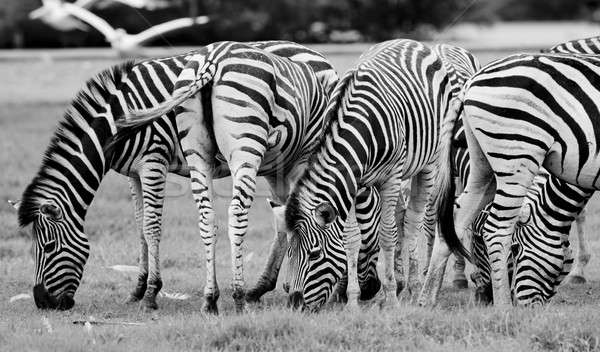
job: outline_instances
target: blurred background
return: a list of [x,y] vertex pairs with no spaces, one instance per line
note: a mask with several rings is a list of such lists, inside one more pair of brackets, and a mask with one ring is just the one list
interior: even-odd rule
[[[406,37],[422,40],[451,39],[470,39],[474,36],[491,40],[514,40],[537,33],[548,38],[559,36],[597,31],[600,20],[600,0],[379,0],[375,1],[365,0],[98,0],[89,10],[116,28],[122,28],[129,33],[136,33],[155,25],[175,18],[207,15],[211,20],[200,29],[194,27],[167,34],[151,41],[148,45],[171,46],[183,45],[194,46],[221,40],[243,41],[273,39],[283,39],[306,43],[375,42],[393,38]],[[0,5],[0,48],[94,47],[109,46],[104,36],[97,31],[87,26],[61,31],[39,19],[30,19],[28,13],[42,5],[42,0],[1,0]],[[571,35],[568,39],[578,37]]]

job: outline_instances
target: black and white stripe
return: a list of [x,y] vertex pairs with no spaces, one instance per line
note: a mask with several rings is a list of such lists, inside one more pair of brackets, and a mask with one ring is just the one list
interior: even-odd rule
[[[331,121],[317,152],[291,194],[286,205],[285,217],[292,241],[290,248],[291,295],[301,299],[306,308],[316,309],[325,302],[348,260],[348,304],[355,304],[359,293],[357,273],[359,241],[343,232],[359,210],[355,205],[358,189],[373,187],[381,196],[380,228],[379,239],[383,254],[385,269],[383,288],[390,304],[396,303],[396,282],[394,276],[394,255],[397,237],[395,209],[399,197],[402,179],[412,178],[410,202],[414,202],[412,218],[422,220],[421,224],[435,224],[435,213],[441,199],[445,200],[452,188],[450,170],[448,149],[442,146],[451,141],[451,130],[447,129],[440,135],[451,95],[449,77],[440,58],[425,45],[411,40],[395,40],[378,44],[362,55],[357,66],[345,74],[334,91],[328,109]],[[405,233],[410,236],[416,235],[416,229],[408,229]]]
[[[24,193],[19,213],[21,226],[31,226],[36,240],[36,304],[43,307],[66,307],[72,305],[72,298],[79,284],[89,249],[83,226],[86,211],[105,173],[111,168],[130,177],[130,182],[136,205],[136,218],[141,239],[140,274],[137,286],[131,296],[132,301],[143,298],[147,307],[156,307],[155,297],[161,285],[158,257],[162,203],[167,171],[187,176],[189,172],[179,146],[174,114],[169,114],[124,139],[115,142],[112,138],[115,131],[114,116],[121,116],[130,106],[138,108],[151,107],[169,98],[177,78],[192,52],[187,54],[120,65],[104,72],[90,80],[72,103],[48,150],[40,171]],[[280,41],[249,43],[251,45],[306,63],[314,70],[318,80],[326,89],[331,90],[337,80],[337,76],[331,65],[319,54],[295,43]],[[44,254],[43,248],[50,250],[50,242],[56,245],[51,254]],[[216,178],[229,173],[215,170]],[[60,214],[59,220],[53,220],[52,213]],[[47,215],[41,210],[53,210]],[[61,296],[65,303],[60,304]]]
[[219,294],[214,264],[215,234],[212,183],[215,170],[224,169],[231,173],[233,184],[232,199],[229,208],[229,235],[232,253],[233,294],[237,309],[242,310],[245,295],[244,288],[242,245],[248,222],[248,212],[254,197],[257,175],[265,176],[278,200],[285,201],[290,185],[303,170],[316,140],[320,137],[324,122],[324,112],[327,102],[325,88],[309,65],[292,61],[242,43],[220,42],[208,46],[189,58],[175,85],[173,96],[164,103],[147,110],[131,112],[127,122],[121,124],[117,139],[126,138],[178,107],[177,128],[183,153],[189,168],[193,195],[200,215],[199,228],[207,253],[207,281],[204,294],[207,312],[216,312]]
[[[507,273],[507,262],[520,210],[528,190],[542,166],[561,180],[578,186],[582,194],[589,193],[581,188],[594,189],[598,187],[598,176],[600,172],[600,161],[596,158],[600,137],[599,111],[595,103],[600,93],[594,82],[600,77],[600,58],[594,55],[520,54],[493,62],[480,71],[468,84],[464,98],[465,128],[472,166],[465,191],[458,200],[459,208],[456,215],[458,232],[462,233],[478,212],[490,201],[494,200],[484,228],[491,263],[495,304],[510,304],[510,285]],[[519,302],[528,303],[543,302],[547,297],[542,290],[526,288],[529,292],[517,297]],[[520,273],[521,267],[532,263],[524,258],[526,250],[516,251],[515,272]],[[564,258],[565,254],[556,252],[555,256]],[[562,250],[559,246],[553,246],[555,251]],[[573,206],[583,206],[575,201]]]

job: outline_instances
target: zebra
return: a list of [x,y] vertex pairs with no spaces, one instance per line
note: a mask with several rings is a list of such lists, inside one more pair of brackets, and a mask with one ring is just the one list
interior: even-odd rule
[[[157,308],[156,296],[162,285],[159,269],[158,244],[160,237],[162,206],[167,171],[188,177],[189,172],[179,145],[179,138],[173,114],[166,116],[118,143],[113,143],[113,136],[116,131],[114,119],[131,107],[140,108],[150,107],[169,98],[177,77],[194,51],[186,54],[137,62],[129,61],[106,70],[89,80],[68,107],[63,120],[55,132],[39,171],[23,194],[22,200],[14,205],[18,210],[19,224],[32,233],[36,273],[34,288],[35,304],[41,308],[70,309],[74,303],[73,297],[78,287],[89,252],[89,244],[83,229],[85,214],[104,175],[111,169],[128,176],[135,204],[136,223],[141,239],[139,262],[140,270],[137,284],[127,301],[142,301],[144,308]],[[323,56],[296,43],[281,41],[248,43],[281,56],[310,65],[324,89],[330,91],[337,81],[337,73]],[[223,177],[229,173],[225,170],[215,170],[213,177]],[[277,276],[266,267],[263,277]],[[256,285],[263,290],[264,286]]]
[[125,138],[176,108],[178,112],[177,123],[181,146],[190,171],[192,193],[198,209],[200,230],[207,252],[207,280],[204,293],[205,303],[204,310],[216,313],[219,294],[214,267],[215,257],[214,247],[215,232],[212,184],[214,160],[218,161],[217,167],[229,169],[233,181],[232,198],[228,211],[229,219],[228,231],[232,256],[233,295],[236,311],[243,311],[245,298],[242,252],[242,245],[248,222],[248,211],[252,203],[256,185],[256,176],[265,176],[278,200],[285,200],[289,186],[302,171],[323,126],[327,98],[324,89],[309,66],[276,56],[242,43],[220,42],[209,45],[190,58],[177,79],[172,98],[149,109],[129,111],[125,119],[118,122],[119,131],[114,140]]
[[426,227],[434,223],[436,210],[452,206],[453,188],[450,166],[449,148],[452,132],[447,121],[456,117],[452,114],[445,119],[451,96],[450,82],[441,59],[429,48],[423,44],[412,40],[393,40],[378,44],[365,52],[354,69],[349,70],[340,80],[331,97],[327,112],[330,123],[306,170],[298,180],[286,203],[281,222],[290,234],[289,263],[290,300],[294,305],[316,311],[328,298],[346,266],[348,270],[348,306],[354,308],[358,294],[357,275],[358,240],[342,233],[346,224],[360,217],[355,202],[358,189],[371,188],[379,194],[381,211],[371,213],[377,217],[369,220],[379,224],[379,239],[384,264],[383,291],[387,305],[397,305],[394,259],[397,232],[394,215],[399,196],[401,180],[411,178],[411,202],[426,202],[422,214],[424,231],[434,231]]
[[[530,238],[528,252],[535,253],[535,248],[540,249],[552,239],[567,235],[574,217],[566,215],[580,213],[575,218],[577,228],[578,246],[578,253],[575,259],[576,264],[569,277],[571,282],[578,283],[585,282],[584,267],[589,261],[590,256],[584,235],[583,226],[585,219],[583,207],[587,201],[581,200],[581,194],[585,194],[584,190],[573,191],[568,184],[560,182],[544,173],[537,179],[527,196],[526,203],[537,204],[537,209],[553,207],[554,211],[535,212],[532,218],[522,213],[521,217],[531,219],[524,227],[520,221],[515,233],[515,241],[523,237],[521,233],[527,233]],[[543,260],[531,261],[538,268],[536,273],[528,275],[520,273],[512,280],[515,297],[519,302],[526,302],[527,295],[522,293],[520,287],[526,287],[534,282],[534,288],[529,287],[528,291],[540,291],[544,301],[548,299],[554,294],[556,286],[562,281],[562,276],[570,270],[572,258],[564,254],[565,262],[563,266],[559,261],[553,264]],[[476,285],[476,300],[488,303],[492,301],[491,291],[490,267],[481,231],[474,231],[472,241],[472,256],[476,269],[472,276],[472,280]],[[453,143],[454,162],[462,185],[459,189],[465,187],[469,170],[469,157],[462,122],[460,117],[455,128],[456,132]],[[598,53],[597,38],[590,38],[560,44],[546,51],[566,53],[577,53],[576,49],[583,53]],[[441,276],[436,285],[430,286],[429,291],[423,290],[419,299],[420,304],[424,305],[435,302],[437,294],[434,287],[439,287]],[[567,250],[568,242],[555,243],[557,255]],[[473,226],[480,229],[486,218],[483,214],[478,217]],[[549,193],[558,199],[545,198]],[[580,204],[574,210],[571,204]],[[514,242],[513,247],[518,248],[519,244]],[[549,191],[547,188],[553,187],[555,191]],[[508,261],[512,266],[512,255]],[[425,280],[431,285],[430,278]],[[554,226],[546,226],[551,222]]]
[[[494,304],[507,305],[511,302],[507,263],[520,210],[528,189],[542,166],[552,175],[579,188],[581,195],[590,195],[598,186],[599,167],[597,158],[600,130],[598,109],[593,102],[599,92],[594,84],[599,74],[600,58],[594,55],[518,54],[490,63],[472,78],[465,88],[463,100],[465,131],[472,165],[465,190],[457,201],[456,230],[460,235],[489,201],[493,201],[483,229],[492,269],[493,296]],[[526,251],[521,241],[513,252],[515,277],[532,261],[533,254]],[[545,298],[540,290],[528,290],[521,298],[521,303],[530,304],[544,303]],[[450,249],[461,248],[461,243],[456,241],[456,233],[445,233]],[[564,260],[564,253],[556,253],[556,257]],[[574,201],[571,206],[584,207]],[[559,251],[560,246],[554,246],[555,251]]]

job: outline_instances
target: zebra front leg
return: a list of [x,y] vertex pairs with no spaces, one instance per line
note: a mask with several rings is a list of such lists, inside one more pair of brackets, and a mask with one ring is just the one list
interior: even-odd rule
[[287,177],[278,174],[277,177],[267,177],[266,179],[270,186],[273,199],[268,202],[274,213],[274,224],[275,234],[269,252],[265,266],[255,286],[246,293],[246,302],[258,302],[261,296],[270,291],[275,289],[279,273],[288,245],[286,229],[285,224],[278,223],[283,218],[283,214],[278,214],[278,212],[282,212],[284,208],[282,205],[286,200],[288,192],[288,182],[280,182]]
[[381,199],[377,190],[373,187],[368,187],[363,191],[359,192],[356,198],[356,217],[361,238],[361,246],[358,259],[358,279],[360,290],[360,300],[365,301],[371,300],[383,295],[383,293],[377,271],[377,263],[380,249],[378,236],[378,230],[381,220]]
[[132,199],[134,201],[136,229],[140,240],[140,249],[138,261],[139,270],[137,282],[135,287],[126,300],[127,303],[137,302],[142,299],[147,288],[148,268],[148,248],[143,230],[143,200],[141,184],[138,176],[128,178]]
[[568,278],[568,282],[572,284],[585,284],[587,281],[585,277],[584,270],[588,263],[590,259],[591,255],[588,249],[587,241],[585,235],[584,229],[586,218],[586,210],[584,209],[575,220],[578,243],[575,267],[572,271]]
[[344,229],[343,239],[347,260],[347,284],[346,291],[347,303],[346,308],[352,310],[357,309],[360,293],[360,289],[358,277],[358,265],[359,253],[361,245],[361,238],[360,233],[356,219],[355,208],[354,205],[350,211]]
[[140,173],[140,178],[143,195],[143,206],[144,210],[143,225],[144,236],[148,247],[148,273],[147,286],[143,297],[141,303],[143,309],[157,309],[156,297],[162,286],[162,281],[160,273],[160,268],[159,245],[161,236],[162,220],[162,214],[166,183],[167,167],[165,162],[146,162],[143,169]]
[[288,243],[286,232],[276,230],[275,236],[271,245],[263,273],[260,276],[255,286],[247,292],[245,297],[247,302],[251,303],[258,302],[265,293],[275,289],[279,272],[284,258]]

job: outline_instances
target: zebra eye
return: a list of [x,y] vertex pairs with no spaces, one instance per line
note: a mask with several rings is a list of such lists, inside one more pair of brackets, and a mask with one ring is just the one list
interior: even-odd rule
[[315,247],[310,251],[309,258],[311,260],[316,260],[319,258],[320,258],[322,250],[321,251],[321,247]]
[[53,252],[55,250],[56,246],[56,240],[51,240],[43,245],[44,251],[44,252],[49,253]]

